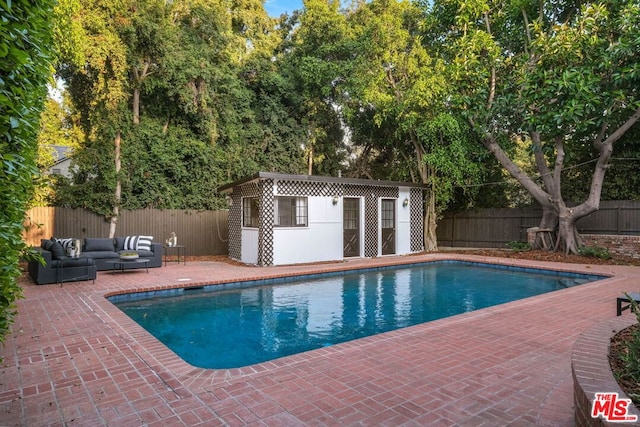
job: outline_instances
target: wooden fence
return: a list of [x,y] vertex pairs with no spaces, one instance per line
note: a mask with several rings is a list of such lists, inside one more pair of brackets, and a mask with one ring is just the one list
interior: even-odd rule
[[[145,209],[122,212],[116,228],[116,236],[139,235],[150,235],[154,237],[154,241],[162,243],[170,236],[171,232],[176,232],[178,244],[185,245],[187,255],[215,255],[228,253],[228,211],[163,210]],[[109,224],[104,217],[82,209],[50,207],[31,208],[26,214],[26,231],[24,235],[25,242],[30,245],[39,246],[40,240],[55,237],[64,238],[109,237]]]
[[[137,235],[153,235],[156,242],[164,242],[173,230],[177,233],[179,244],[187,245],[187,254],[198,256],[228,254],[228,211],[161,210],[145,209],[146,210],[123,211],[117,226],[116,236]],[[526,228],[538,226],[543,211],[539,208],[504,208],[500,209],[482,209],[448,213],[438,222],[437,237],[440,246],[449,247],[505,248],[509,242],[526,241]],[[54,237],[72,237],[76,238],[95,237],[108,237],[109,224],[103,217],[81,209],[42,207],[28,210],[26,220],[27,230],[24,236],[26,242],[31,245],[40,245],[40,239]],[[609,201],[601,203],[600,210],[578,221],[579,231],[584,234],[619,235],[640,235],[640,201]]]
[[[527,242],[526,229],[532,227],[538,226],[542,215],[542,208],[526,208],[481,209],[458,212],[449,212],[438,222],[437,235],[439,245],[445,247],[505,248],[507,243],[517,241]],[[640,201],[606,201],[600,203],[600,209],[596,212],[579,220],[577,224],[579,231],[583,234],[618,235],[640,235]]]

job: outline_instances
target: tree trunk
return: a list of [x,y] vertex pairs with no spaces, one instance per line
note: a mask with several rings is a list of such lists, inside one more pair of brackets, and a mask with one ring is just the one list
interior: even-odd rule
[[412,143],[415,149],[417,169],[422,183],[430,186],[424,216],[424,229],[423,234],[424,250],[431,252],[438,250],[436,230],[437,226],[436,207],[436,197],[435,188],[431,178],[435,172],[423,161],[424,155],[424,148],[417,140],[417,138],[412,138]]
[[119,208],[121,201],[121,183],[120,179],[121,161],[120,149],[121,147],[121,136],[120,132],[117,132],[114,143],[115,147],[115,161],[116,183],[113,211],[110,221],[109,230],[109,238],[114,238],[115,236],[117,223],[119,218]]
[[439,250],[438,249],[436,231],[437,226],[435,208],[435,192],[432,186],[429,190],[428,200],[425,208],[424,229],[424,241],[425,251],[432,252]]
[[573,214],[572,210],[568,208],[564,208],[559,216],[558,237],[558,250],[562,250],[566,254],[578,254],[580,248],[584,245],[579,234],[575,223],[577,219]]
[[555,230],[558,225],[558,214],[554,211],[543,207],[543,214],[539,225],[541,229],[548,229]]
[[[547,207],[543,208],[543,214],[539,226],[539,230],[550,230],[555,231],[558,225],[558,217],[557,213],[553,210]],[[540,249],[544,248],[543,237],[541,234],[537,234],[533,245],[532,249]],[[555,246],[557,246],[558,238],[553,242]]]
[[135,66],[132,69],[133,74],[134,78],[133,99],[132,105],[133,121],[134,124],[140,124],[140,88],[143,81],[147,76],[151,74],[149,70],[151,63],[150,59],[145,59],[141,70]]
[[138,124],[140,123],[140,91],[138,88],[134,88],[133,91],[133,100],[132,104],[133,116],[133,123],[137,125]]

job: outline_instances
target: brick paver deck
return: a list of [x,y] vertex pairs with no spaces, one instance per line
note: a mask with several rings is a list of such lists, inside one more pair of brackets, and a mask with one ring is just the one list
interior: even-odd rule
[[[573,426],[573,399],[570,358],[573,342],[589,325],[615,316],[615,300],[621,291],[640,291],[640,268],[542,263],[449,254],[384,258],[318,265],[261,268],[210,262],[192,262],[124,273],[99,272],[96,283],[83,282],[38,286],[26,281],[13,328],[0,352],[0,426],[141,426],[214,425],[235,426],[347,426],[351,425],[412,426],[491,426],[504,425]],[[107,301],[103,296],[119,292],[196,284],[437,259],[454,258],[612,275],[609,279],[313,351],[246,368],[230,370],[203,370],[186,364]]]

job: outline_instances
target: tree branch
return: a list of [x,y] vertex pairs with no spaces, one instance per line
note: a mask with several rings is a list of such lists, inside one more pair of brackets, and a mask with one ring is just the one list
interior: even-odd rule
[[599,131],[595,139],[593,144],[596,149],[600,150],[601,144],[602,146],[602,141],[603,139],[607,129],[608,129],[609,123],[608,121],[604,121],[601,126]]
[[[600,200],[605,173],[613,150],[613,144],[623,136],[627,130],[640,120],[640,107],[629,117],[630,118],[605,140],[601,142],[595,141],[594,146],[599,150],[600,155],[596,163],[592,177],[589,196],[585,202],[573,209],[575,214],[583,216],[593,212],[599,209]],[[604,124],[597,138],[600,140],[605,129]]]
[[[487,105],[487,109],[491,109],[495,97],[496,85],[496,72],[495,65],[491,65],[491,69],[490,90]],[[484,16],[487,33],[491,36],[491,29],[489,17],[488,13],[485,12]]]
[[556,158],[554,167],[553,178],[553,186],[552,193],[554,200],[558,202],[562,202],[561,187],[561,180],[565,154],[564,147],[563,136],[557,136],[554,142],[556,153]]
[[499,162],[510,174],[514,178],[529,192],[540,205],[547,208],[555,211],[555,208],[552,203],[551,195],[543,190],[525,173],[510,159],[496,141],[492,135],[488,134],[483,139],[483,143]]
[[602,143],[604,145],[610,145],[614,143],[622,137],[628,129],[629,130],[640,118],[640,108],[638,108],[631,117]]
[[535,131],[530,131],[529,134],[531,138],[534,152],[534,157],[537,169],[540,174],[544,184],[545,188],[549,193],[553,194],[554,188],[552,176],[551,172],[548,167],[542,148],[541,137],[539,132]]
[[525,49],[525,53],[529,54],[528,53],[528,45],[531,44],[531,34],[529,26],[528,16],[525,9],[523,7],[522,12],[522,13],[525,25],[526,38],[527,42],[524,47]]

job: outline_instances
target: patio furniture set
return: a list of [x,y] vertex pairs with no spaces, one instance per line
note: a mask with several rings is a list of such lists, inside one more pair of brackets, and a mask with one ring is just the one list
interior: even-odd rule
[[162,267],[163,245],[159,243],[153,243],[153,236],[127,236],[114,238],[56,239],[42,239],[40,247],[32,248],[39,253],[44,261],[44,264],[35,259],[28,262],[29,275],[37,285],[84,280],[95,280],[97,271],[112,270],[122,271],[141,268],[158,267]]

